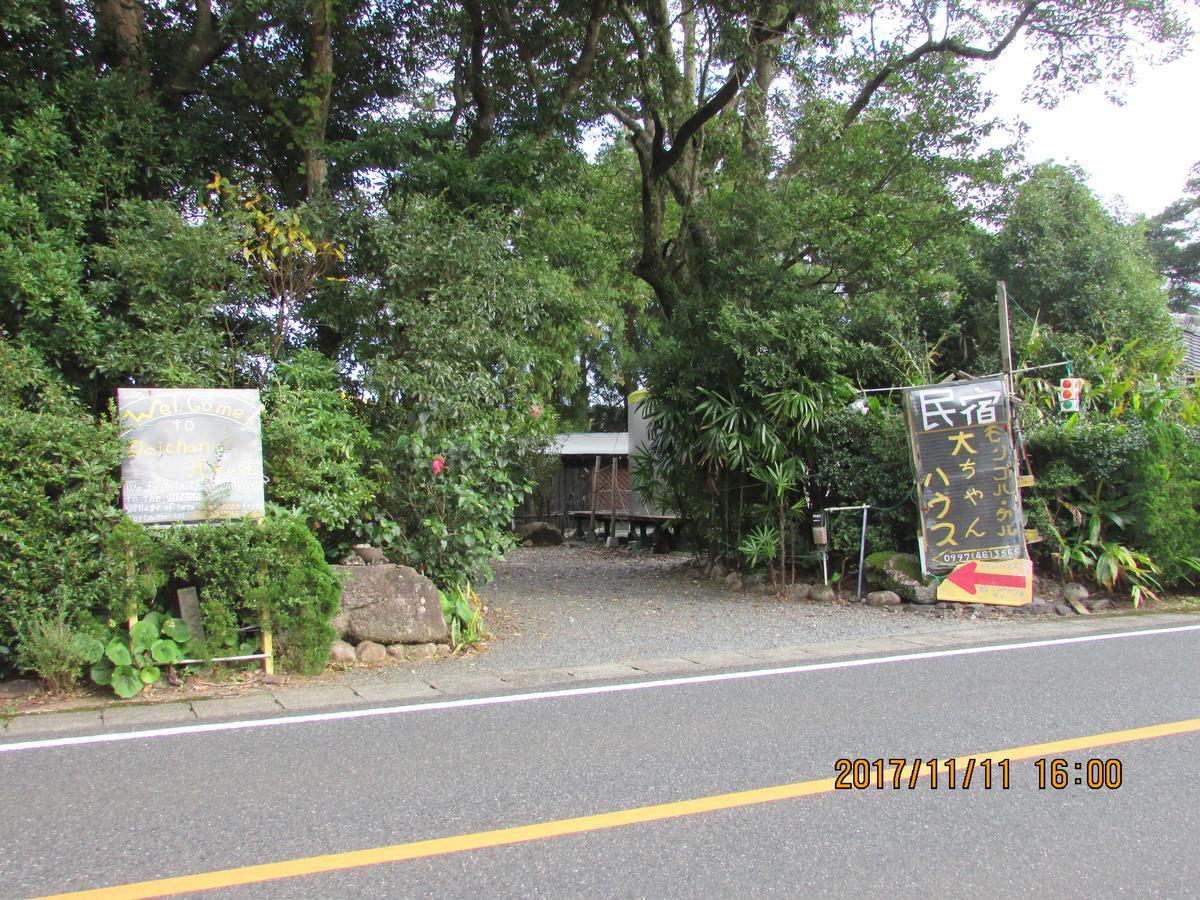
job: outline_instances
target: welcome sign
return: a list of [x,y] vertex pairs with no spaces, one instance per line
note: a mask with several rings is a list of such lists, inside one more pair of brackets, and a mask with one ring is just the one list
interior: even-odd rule
[[118,389],[119,424],[127,455],[122,467],[122,506],[131,519],[147,525],[263,516],[264,509],[260,398],[257,390],[200,389]]

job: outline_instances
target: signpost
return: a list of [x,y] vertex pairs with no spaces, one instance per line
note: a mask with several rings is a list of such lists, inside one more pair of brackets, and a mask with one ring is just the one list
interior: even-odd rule
[[1029,559],[998,562],[968,562],[957,567],[938,585],[937,600],[1014,606],[1024,605],[1032,601],[1032,564]]
[[[960,577],[964,585],[975,572],[975,585],[1002,586],[986,581],[990,575],[1008,574],[989,568],[991,563],[1025,559],[1026,555],[1012,435],[1011,413],[1003,378],[995,377],[905,389],[905,407],[920,503],[922,560],[927,573],[946,574],[962,564],[978,564]],[[973,602],[1000,602],[973,595],[962,589]]]
[[122,469],[122,506],[132,520],[146,524],[164,524],[263,516],[264,512],[263,479],[259,394],[257,390],[191,389],[122,389],[118,390],[119,425],[127,453]]
[[[127,451],[122,467],[122,507],[133,521],[145,524],[189,523],[246,517],[261,518],[265,513],[261,437],[261,407],[258,390],[204,389],[118,389],[119,430]],[[219,657],[212,661],[262,658],[266,673],[273,673],[273,644],[269,616],[264,609],[262,616],[263,653],[236,657]],[[179,593],[181,614],[188,617],[199,613],[195,589],[186,588]]]

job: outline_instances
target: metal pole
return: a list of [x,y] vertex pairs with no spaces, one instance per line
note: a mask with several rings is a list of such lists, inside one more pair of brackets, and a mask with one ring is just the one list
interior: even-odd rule
[[591,483],[591,499],[588,540],[591,541],[595,539],[598,479],[601,457],[596,455],[594,461]]
[[863,597],[863,591],[866,541],[869,506],[864,505],[862,509],[863,514],[860,547],[860,552],[857,589],[857,598],[860,602]]
[[616,536],[615,526],[617,513],[616,507],[617,477],[618,459],[614,454],[612,462],[610,485],[610,527],[609,532],[610,538],[615,540]]
[[[863,595],[863,586],[864,578],[866,537],[869,505],[863,504],[855,506],[826,508],[825,513],[862,510],[863,518],[860,545],[860,553],[857,592],[857,599],[861,600]],[[828,584],[828,576],[826,562],[826,554],[822,554],[823,573],[825,584]]]

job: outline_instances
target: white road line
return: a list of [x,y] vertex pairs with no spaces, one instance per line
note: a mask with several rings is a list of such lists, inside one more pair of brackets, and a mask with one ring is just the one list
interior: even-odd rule
[[979,646],[818,663],[586,687],[433,702],[391,707],[360,709],[229,722],[167,727],[138,731],[35,740],[0,744],[0,753],[142,740],[146,739],[399,715],[445,710],[493,706],[554,699],[588,696],[844,669],[990,653],[1043,648],[1102,641],[1200,631],[1199,624],[994,645]]

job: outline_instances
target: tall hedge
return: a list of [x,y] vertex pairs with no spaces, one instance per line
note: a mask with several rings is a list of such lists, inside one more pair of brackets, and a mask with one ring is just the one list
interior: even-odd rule
[[24,626],[35,618],[61,616],[70,623],[93,609],[105,609],[115,590],[103,554],[105,539],[117,517],[118,479],[121,451],[115,424],[95,421],[33,352],[0,339],[0,645],[12,651]]

